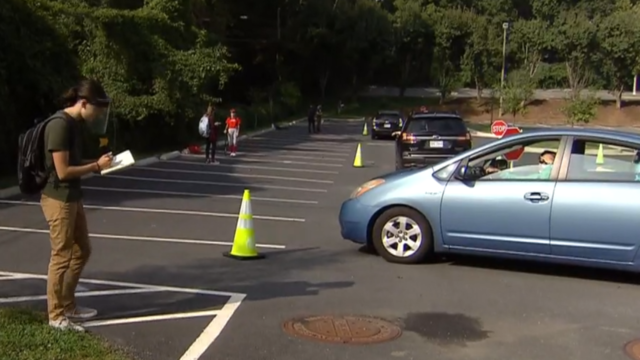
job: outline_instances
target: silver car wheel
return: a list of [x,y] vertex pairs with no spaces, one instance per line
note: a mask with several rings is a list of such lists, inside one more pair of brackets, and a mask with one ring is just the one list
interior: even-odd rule
[[396,257],[409,257],[418,251],[423,241],[423,234],[418,224],[410,218],[403,216],[399,216],[390,219],[383,227],[381,237],[385,250]]

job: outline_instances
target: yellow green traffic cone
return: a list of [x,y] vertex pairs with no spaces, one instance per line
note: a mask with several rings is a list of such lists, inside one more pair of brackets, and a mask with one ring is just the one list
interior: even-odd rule
[[604,163],[604,159],[603,146],[604,145],[600,144],[598,150],[596,160],[596,165],[603,165]]
[[262,259],[266,256],[258,253],[255,242],[252,212],[250,197],[250,193],[247,188],[244,192],[233,243],[231,251],[223,254],[224,256],[240,260]]
[[358,145],[354,160],[353,167],[358,168],[364,167],[363,166],[361,149],[361,144],[358,144]]

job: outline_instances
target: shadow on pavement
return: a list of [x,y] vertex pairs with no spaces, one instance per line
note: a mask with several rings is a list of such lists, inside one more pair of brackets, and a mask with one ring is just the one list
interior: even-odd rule
[[516,260],[489,258],[458,255],[447,255],[441,262],[454,266],[479,268],[495,270],[562,277],[620,283],[636,285],[640,285],[640,280],[636,274],[629,272],[576,266],[553,264],[524,260]]
[[220,257],[199,259],[187,264],[178,266],[143,266],[127,272],[102,272],[86,274],[87,277],[160,285],[204,289],[248,294],[247,301],[260,301],[279,298],[314,296],[325,290],[348,288],[354,285],[354,281],[318,282],[294,280],[285,280],[290,274],[308,271],[340,262],[341,251],[329,251],[316,248],[299,249],[269,252],[266,259],[241,261]]

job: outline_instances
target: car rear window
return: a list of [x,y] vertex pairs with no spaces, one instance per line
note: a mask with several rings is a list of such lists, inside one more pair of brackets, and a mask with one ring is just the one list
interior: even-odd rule
[[400,116],[399,114],[387,113],[381,113],[376,116],[376,119],[382,119],[397,120],[401,117]]
[[441,135],[458,135],[465,134],[467,131],[466,125],[462,119],[455,117],[431,117],[427,118],[417,118],[411,119],[407,125],[406,132],[413,133],[433,133]]

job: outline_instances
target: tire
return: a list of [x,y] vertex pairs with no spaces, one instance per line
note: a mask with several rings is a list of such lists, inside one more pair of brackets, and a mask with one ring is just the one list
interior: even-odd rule
[[[372,243],[377,253],[387,261],[392,263],[407,264],[416,264],[421,263],[432,258],[434,254],[433,237],[431,228],[428,222],[422,214],[410,208],[398,206],[389,209],[383,213],[377,218],[372,230]],[[418,228],[418,233],[415,235],[404,236],[403,243],[395,243],[396,246],[386,247],[383,242],[383,235],[387,233],[384,227],[391,227],[398,230],[400,225],[399,220],[405,220],[407,224],[404,231]],[[397,249],[399,244],[405,252],[405,255],[399,256],[391,252]],[[416,247],[412,249],[408,244],[414,243]]]
[[375,134],[376,133],[372,131],[370,137],[371,135],[371,139],[373,140],[377,140],[378,138],[379,137]]

